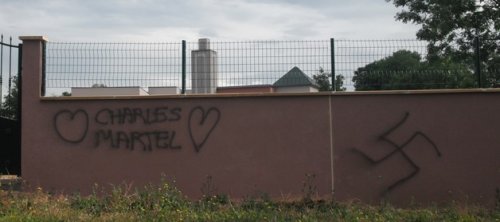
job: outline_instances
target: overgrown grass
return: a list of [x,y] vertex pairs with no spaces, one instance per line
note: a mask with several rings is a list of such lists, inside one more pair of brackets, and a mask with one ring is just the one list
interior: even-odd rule
[[102,193],[97,186],[94,194],[86,196],[76,195],[52,195],[39,189],[31,193],[8,191],[0,191],[0,221],[465,221],[500,221],[500,212],[496,209],[488,209],[477,207],[466,207],[455,205],[443,208],[434,207],[407,209],[399,209],[389,205],[371,206],[354,203],[340,203],[329,201],[313,201],[305,197],[304,201],[294,202],[275,202],[264,194],[257,197],[249,197],[238,203],[231,202],[227,196],[221,195],[207,196],[198,201],[189,201],[173,186],[167,183],[158,186],[152,185],[140,190],[133,190],[128,186],[118,186],[113,188],[111,192]]

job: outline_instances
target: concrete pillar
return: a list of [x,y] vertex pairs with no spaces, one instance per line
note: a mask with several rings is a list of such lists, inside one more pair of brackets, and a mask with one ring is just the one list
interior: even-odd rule
[[37,127],[33,127],[32,125],[38,117],[36,113],[40,106],[41,89],[43,64],[43,45],[47,40],[47,38],[40,36],[21,36],[19,39],[23,41],[22,54],[21,81],[21,105],[22,109],[21,118],[21,130],[22,134],[21,149],[21,175],[24,176],[30,177],[30,169],[27,169],[26,164],[38,160],[36,149],[40,149],[41,148],[36,146],[37,141],[30,141],[33,139],[25,137],[25,135],[33,135],[37,133]]
[[192,58],[192,74],[191,78],[192,84],[192,93],[197,94],[216,93],[218,76],[217,57],[217,52],[210,49],[210,43],[209,39],[199,39],[198,46],[199,50],[193,50],[191,54]]

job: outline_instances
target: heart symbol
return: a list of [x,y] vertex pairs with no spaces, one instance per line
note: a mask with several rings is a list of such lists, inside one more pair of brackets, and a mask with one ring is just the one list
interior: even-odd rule
[[190,138],[197,152],[202,148],[217,125],[220,119],[220,112],[217,108],[213,107],[205,111],[201,106],[197,106],[190,111],[189,118],[189,132]]
[[82,142],[85,138],[87,134],[89,125],[89,119],[88,115],[86,111],[81,109],[79,109],[73,112],[69,110],[62,110],[55,114],[54,119],[54,126],[57,133],[60,138],[65,141],[71,143],[78,143]]

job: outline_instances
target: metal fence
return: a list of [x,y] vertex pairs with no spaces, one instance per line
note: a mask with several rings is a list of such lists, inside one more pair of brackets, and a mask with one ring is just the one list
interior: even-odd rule
[[[415,52],[424,57],[427,55],[427,44],[425,41],[413,40],[336,40],[334,45],[335,53],[335,75],[342,75],[344,78],[344,85],[349,89],[353,90],[355,87],[354,77],[357,70],[371,63],[390,57],[396,52],[403,50],[411,52]],[[374,80],[367,84],[386,84],[389,88],[392,83],[384,81],[384,76],[393,76],[405,72],[394,67],[391,68],[387,67],[383,69],[366,70],[366,75],[370,75]],[[420,72],[420,75],[425,75],[428,73]],[[412,82],[408,82],[408,84],[412,84]]]
[[303,76],[294,76],[288,75],[286,79],[282,78],[288,73],[295,68],[305,74],[307,78],[312,78],[313,74],[318,74],[320,69],[324,69],[325,72],[331,72],[331,68],[330,41],[249,41],[245,42],[207,42],[208,46],[206,48],[211,50],[217,61],[211,61],[212,64],[206,64],[202,61],[197,61],[199,56],[205,56],[205,52],[202,48],[205,43],[195,42],[191,42],[187,43],[187,89],[193,89],[194,78],[200,78],[193,75],[197,74],[201,74],[202,81],[209,77],[202,77],[206,70],[193,70],[208,65],[216,66],[217,78],[217,87],[224,88],[262,86],[260,87],[273,86],[280,79],[288,81],[290,85],[299,84],[304,80]]
[[48,90],[46,95],[54,95],[54,93],[63,90],[69,92],[72,87],[129,87],[133,86],[146,88],[160,86],[181,86],[181,62],[182,58],[181,43],[55,43],[51,42],[46,44],[45,68],[46,78],[45,86]]
[[487,86],[496,87],[500,87],[500,39],[488,39],[484,40],[478,40],[477,46],[483,46],[484,50],[482,54],[480,50],[476,55],[476,73],[479,73],[478,80],[481,84],[480,87],[489,87]]
[[[57,96],[64,92],[69,92],[77,88],[108,87],[139,87],[147,91],[151,88],[164,87],[173,87],[178,88],[179,93],[189,93],[195,91],[193,85],[197,81],[210,82],[207,72],[199,69],[213,69],[209,72],[218,72],[215,85],[220,89],[236,87],[272,87],[275,82],[296,66],[309,79],[321,70],[331,73],[331,64],[330,41],[260,41],[238,42],[210,42],[208,50],[200,50],[199,42],[184,42],[177,43],[46,43],[46,67],[45,72],[47,96]],[[198,61],[192,62],[198,57],[206,55],[210,57],[213,53],[211,62]],[[195,88],[202,88],[207,86],[199,85]]]
[[17,105],[17,80],[19,75],[20,65],[19,51],[20,45],[14,43],[12,37],[7,38],[2,35],[0,37],[0,116],[11,118],[15,118],[13,107]]
[[[340,40],[298,41],[257,41],[235,42],[211,42],[203,39],[198,42],[160,43],[62,43],[52,42],[46,43],[45,84],[48,96],[59,96],[64,91],[69,92],[77,88],[108,87],[137,87],[149,92],[153,88],[174,88],[177,93],[253,92],[260,91],[272,92],[299,87],[303,90],[313,91],[326,83],[338,87],[325,88],[331,90],[343,90],[411,89],[434,88],[461,88],[479,86],[476,80],[477,70],[470,66],[426,66],[427,42],[415,40]],[[486,69],[489,76],[496,72],[491,65]],[[409,61],[403,60],[406,56],[413,56]],[[488,82],[492,79],[483,78]]]

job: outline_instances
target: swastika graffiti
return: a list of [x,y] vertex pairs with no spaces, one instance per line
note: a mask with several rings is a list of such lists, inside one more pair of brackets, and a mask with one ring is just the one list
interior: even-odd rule
[[407,121],[410,115],[409,112],[406,112],[403,118],[395,125],[386,131],[378,137],[378,140],[388,144],[394,148],[392,151],[378,159],[374,159],[362,151],[355,148],[351,149],[368,161],[373,165],[377,165],[384,162],[396,154],[401,154],[402,157],[410,164],[413,169],[408,175],[403,177],[387,187],[383,194],[385,194],[391,191],[397,187],[402,185],[411,179],[415,176],[420,172],[420,168],[415,162],[404,150],[408,145],[418,137],[422,138],[430,144],[436,153],[437,157],[441,157],[442,155],[440,151],[432,139],[424,133],[420,131],[415,131],[410,138],[409,138],[401,144],[398,144],[392,140],[388,138],[389,135],[397,130]]

